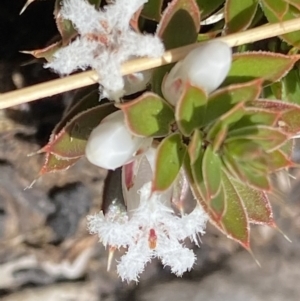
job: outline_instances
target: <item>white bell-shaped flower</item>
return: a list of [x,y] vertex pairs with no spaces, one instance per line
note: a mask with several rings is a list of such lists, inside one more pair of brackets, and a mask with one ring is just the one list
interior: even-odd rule
[[128,129],[125,123],[124,115],[122,111],[117,111],[104,118],[102,121],[92,132],[88,140],[85,151],[87,159],[93,164],[102,168],[109,169],[115,169],[128,163],[150,146],[152,142],[152,138],[146,138],[134,136]]
[[164,80],[162,87],[162,91],[167,101],[173,105],[175,105],[180,97],[186,82],[188,82],[194,86],[204,89],[208,94],[217,89],[224,80],[230,68],[232,59],[232,52],[230,47],[226,43],[219,41],[212,41],[206,43],[191,51],[183,60],[178,62],[171,70]]

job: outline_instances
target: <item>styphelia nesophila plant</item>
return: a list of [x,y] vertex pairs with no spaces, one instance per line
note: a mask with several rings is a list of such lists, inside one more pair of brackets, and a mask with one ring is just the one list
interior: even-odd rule
[[[122,193],[98,213],[87,217],[89,232],[98,235],[103,245],[111,250],[125,248],[125,252],[116,268],[122,280],[136,281],[148,262],[156,256],[178,276],[192,269],[196,259],[193,251],[186,247],[185,242],[187,238],[199,246],[199,235],[203,234],[208,220],[228,237],[250,250],[250,224],[259,224],[276,227],[268,194],[274,191],[270,176],[277,171],[294,166],[292,161],[293,139],[300,132],[300,107],[290,82],[297,70],[299,39],[293,34],[281,37],[292,46],[280,47],[282,42],[278,38],[278,53],[270,52],[267,45],[253,45],[251,52],[246,46],[233,50],[225,43],[211,38],[246,29],[256,25],[255,13],[258,1],[240,18],[233,1],[224,1],[225,15],[214,24],[200,27],[222,3],[207,5],[208,1],[194,0],[170,0],[162,12],[163,0],[118,0],[112,1],[88,0],[63,0],[56,3],[55,15],[62,41],[32,53],[39,57],[44,56],[48,61],[45,67],[50,68],[62,75],[89,68],[96,70],[99,76],[100,91],[86,90],[57,126],[44,150],[47,158],[40,174],[64,170],[74,164],[84,155],[92,164],[108,170],[122,173],[122,179],[114,184]],[[121,64],[135,57],[159,57],[166,50],[197,42],[197,40],[207,40],[174,65],[168,65],[148,71],[122,76]],[[260,0],[261,8],[270,23],[279,18],[270,1]],[[299,8],[286,3],[288,12]],[[244,11],[240,1],[239,11]],[[266,20],[262,14],[261,23]]]

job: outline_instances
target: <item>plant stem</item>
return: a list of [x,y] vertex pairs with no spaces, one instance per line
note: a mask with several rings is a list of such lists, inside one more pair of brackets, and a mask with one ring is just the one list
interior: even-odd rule
[[[99,78],[96,72],[92,70],[50,81],[0,95],[0,109],[1,109],[47,97],[68,91],[80,88],[97,83]],[[295,18],[295,19],[279,23],[264,25],[256,28],[222,37],[217,38],[214,40],[220,40],[225,42],[232,47],[254,42],[268,38],[299,30],[300,30],[300,18]],[[199,46],[199,43],[195,43],[190,45],[166,51],[162,57],[158,58],[141,58],[125,62],[121,67],[122,74],[125,75],[154,68],[175,62],[183,58],[193,49]]]

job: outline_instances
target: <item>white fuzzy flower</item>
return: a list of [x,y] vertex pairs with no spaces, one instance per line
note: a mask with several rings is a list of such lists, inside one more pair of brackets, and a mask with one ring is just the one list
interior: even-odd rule
[[105,118],[102,121],[91,133],[88,139],[85,151],[86,158],[93,164],[102,168],[109,169],[115,169],[124,165],[130,162],[138,155],[144,152],[152,144],[152,138],[146,138],[134,136],[128,129],[125,123],[124,113],[120,110],[109,115]]
[[65,0],[60,13],[63,18],[69,20],[73,23],[79,34],[76,40],[56,52],[53,61],[44,66],[50,68],[61,74],[68,74],[76,70],[91,67],[96,70],[99,75],[99,80],[103,88],[103,97],[108,97],[117,101],[124,93],[124,80],[121,74],[120,65],[124,62],[133,57],[145,57],[143,56],[156,57],[161,56],[164,50],[162,42],[156,36],[140,34],[134,31],[130,28],[130,21],[133,15],[147,0],[117,0],[112,4],[105,6],[103,10],[96,10],[94,6],[89,3],[85,0]]
[[219,86],[224,80],[231,66],[232,54],[231,48],[226,43],[219,41],[210,41],[191,51],[183,60],[178,62],[171,70],[164,80],[162,87],[162,91],[165,97],[171,104],[175,106],[183,91],[186,82],[203,89],[208,93],[210,93],[219,87]]
[[185,272],[191,270],[195,262],[195,255],[192,250],[185,247],[183,243],[186,238],[189,238],[197,244],[198,244],[197,236],[204,233],[204,231],[208,217],[202,208],[197,204],[191,214],[177,215],[171,205],[172,192],[171,190],[161,193],[155,193],[151,192],[152,182],[142,182],[145,180],[152,176],[150,166],[145,155],[140,161],[135,183],[129,189],[129,193],[125,195],[127,206],[127,211],[116,209],[113,205],[105,216],[101,211],[98,215],[88,216],[88,221],[90,232],[98,235],[105,247],[112,247],[117,248],[124,247],[128,248],[126,254],[122,256],[120,261],[117,266],[118,273],[123,280],[132,281],[138,281],[139,274],[143,272],[146,264],[154,257],[158,257],[162,262],[164,266],[169,266],[174,274],[180,276]]

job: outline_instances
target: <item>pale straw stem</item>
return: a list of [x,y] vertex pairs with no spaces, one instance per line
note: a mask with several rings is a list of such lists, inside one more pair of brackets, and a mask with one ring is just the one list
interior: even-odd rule
[[[14,91],[0,94],[0,109],[2,109],[39,99],[52,96],[57,94],[91,85],[98,82],[99,78],[95,71],[86,71],[81,73],[50,81],[21,89]],[[220,40],[225,42],[232,47],[254,42],[261,40],[295,31],[300,30],[300,18],[295,19],[279,23],[266,25],[262,26],[242,32],[229,35],[217,38],[214,40]],[[154,68],[171,63],[176,62],[184,57],[193,49],[199,46],[199,43],[195,43],[190,45],[166,51],[162,57],[158,58],[141,58],[129,61],[123,64],[121,67],[122,74],[125,75]]]

